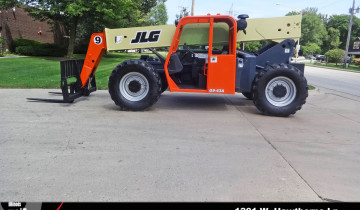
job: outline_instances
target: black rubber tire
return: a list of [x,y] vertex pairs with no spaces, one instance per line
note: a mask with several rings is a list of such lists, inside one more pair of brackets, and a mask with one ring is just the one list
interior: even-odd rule
[[[126,60],[117,66],[113,71],[109,78],[108,86],[110,95],[115,104],[119,106],[121,110],[140,111],[144,110],[150,107],[157,102],[161,94],[161,88],[162,86],[160,77],[153,67],[153,66],[141,60]],[[142,74],[146,79],[149,85],[149,90],[145,97],[138,101],[132,101],[127,99],[121,94],[120,90],[119,85],[121,78],[131,72],[136,72]]]
[[[296,111],[300,110],[303,104],[305,104],[306,100],[308,96],[308,88],[307,81],[302,72],[291,65],[283,64],[279,65],[275,64],[273,65],[269,65],[264,69],[259,72],[255,79],[253,87],[253,101],[255,105],[263,114],[267,115],[285,117],[296,113]],[[291,80],[296,87],[296,91],[295,98],[288,105],[282,106],[276,106],[270,103],[266,97],[265,89],[268,83],[274,78],[278,77],[280,76],[285,77]]]
[[247,99],[252,100],[253,98],[253,94],[250,92],[243,92],[242,95],[243,93],[243,97],[244,95]]

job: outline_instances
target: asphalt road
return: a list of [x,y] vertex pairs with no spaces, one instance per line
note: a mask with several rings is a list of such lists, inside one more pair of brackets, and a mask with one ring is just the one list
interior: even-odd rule
[[331,200],[348,201],[360,201],[360,111],[360,97],[349,94],[344,94],[321,87],[310,92],[306,104],[293,116],[286,118],[271,117],[260,114],[251,102],[239,94],[233,95],[212,95],[165,92],[151,109],[141,112],[128,112],[120,111],[110,98],[108,91],[99,91],[72,104],[62,104],[27,102],[25,97],[50,97],[46,90],[0,89],[0,200],[43,201],[327,201]]
[[308,81],[308,83],[318,87],[321,87],[333,90],[339,92],[351,94],[360,97],[360,73],[344,71],[333,70],[329,69],[307,66],[306,68],[305,75]]

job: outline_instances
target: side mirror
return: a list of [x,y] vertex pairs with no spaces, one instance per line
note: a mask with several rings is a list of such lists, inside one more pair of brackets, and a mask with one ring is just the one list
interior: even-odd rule
[[241,30],[245,33],[243,34],[246,34],[247,23],[246,19],[250,17],[249,16],[245,14],[240,15],[238,16],[237,25],[237,31]]

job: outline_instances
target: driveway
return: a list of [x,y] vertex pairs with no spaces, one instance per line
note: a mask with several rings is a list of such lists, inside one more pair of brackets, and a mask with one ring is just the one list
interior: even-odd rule
[[321,201],[325,200],[360,201],[360,144],[360,115],[358,111],[360,98],[352,95],[340,95],[331,90],[323,88],[310,92],[307,102],[295,115],[287,118],[272,117],[261,115],[249,100],[240,95],[208,95],[165,92],[154,106],[150,110],[142,112],[120,112],[111,99],[107,91],[97,91],[89,97],[77,100],[74,104],[63,104],[27,102],[25,97],[50,97],[46,92],[54,90],[29,89],[0,89],[0,113],[0,199],[5,200],[40,201]]

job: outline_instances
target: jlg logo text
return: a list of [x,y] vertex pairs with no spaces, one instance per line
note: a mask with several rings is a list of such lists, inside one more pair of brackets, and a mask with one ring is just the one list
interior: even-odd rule
[[148,37],[147,35],[148,31],[141,31],[136,33],[136,37],[131,40],[131,44],[135,44],[150,43],[154,43],[158,42],[159,38],[161,34],[161,30],[152,30],[154,31],[150,31]]

